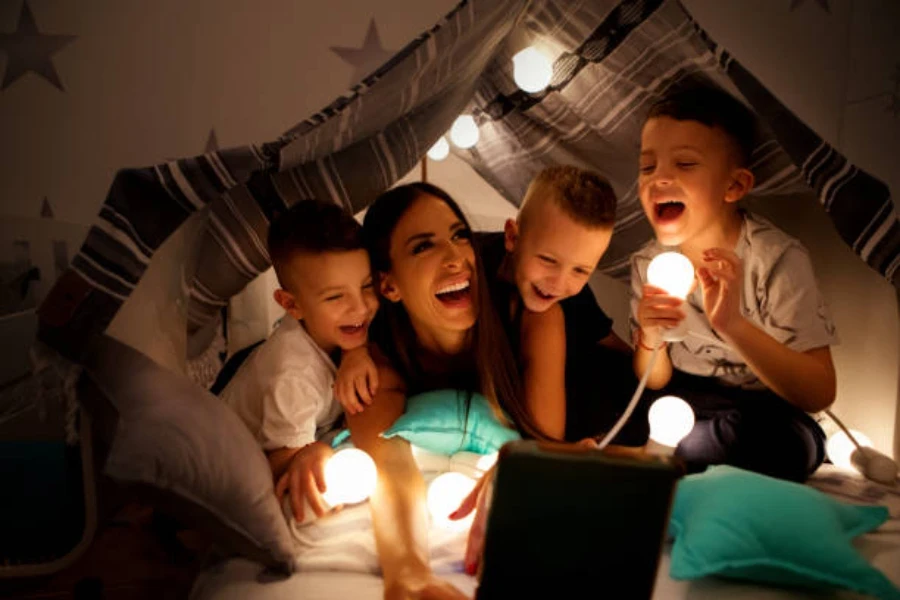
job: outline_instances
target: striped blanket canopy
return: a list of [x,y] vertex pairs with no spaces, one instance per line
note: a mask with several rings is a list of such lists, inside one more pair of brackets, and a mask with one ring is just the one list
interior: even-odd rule
[[[615,236],[599,268],[614,277],[628,277],[628,256],[653,235],[636,196],[638,135],[647,107],[670,89],[702,81],[720,86],[748,104],[760,117],[758,143],[752,157],[757,196],[813,195],[845,242],[872,268],[900,288],[900,223],[887,186],[847,161],[767,91],[762,84],[707,35],[677,0],[463,0],[452,12],[340,98],[269,143],[244,146],[117,173],[94,225],[67,272],[59,279],[41,307],[39,337],[66,357],[78,361],[133,291],[160,245],[195,211],[208,211],[207,224],[197,245],[196,267],[187,274],[189,334],[216,320],[222,307],[270,264],[265,245],[268,222],[285,207],[305,198],[330,199],[356,213],[408,172],[462,112],[475,116],[481,139],[472,150],[453,150],[511,203],[518,204],[531,177],[548,164],[573,164],[597,170],[611,181],[620,199]],[[550,87],[536,95],[520,91],[512,79],[511,56],[537,39],[552,43],[558,52]]]

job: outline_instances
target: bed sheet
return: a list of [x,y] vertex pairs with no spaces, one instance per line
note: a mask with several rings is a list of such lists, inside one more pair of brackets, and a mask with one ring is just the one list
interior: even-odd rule
[[[288,577],[279,577],[268,574],[256,563],[243,559],[230,559],[208,569],[198,577],[191,594],[192,600],[236,600],[249,598],[255,600],[333,600],[347,598],[363,600],[380,600],[384,590],[375,566],[364,560],[346,559],[340,570],[329,570],[329,555],[337,546],[315,547],[315,541],[308,541],[307,553],[311,558],[305,563],[297,563],[301,570]],[[825,464],[812,478],[808,484],[844,501],[885,505],[890,509],[891,519],[875,532],[860,537],[854,543],[863,555],[875,566],[883,571],[896,585],[900,586],[900,483],[891,488],[871,483],[854,474]],[[737,599],[772,600],[822,598],[822,592],[808,592],[707,577],[697,581],[675,581],[669,577],[669,557],[667,546],[660,560],[653,600],[690,600]],[[465,592],[474,595],[476,580],[461,572],[461,559],[464,542],[462,535],[441,532],[432,541],[433,569]],[[332,521],[335,529],[328,533],[332,541],[335,533],[355,522],[350,528],[356,530],[359,519],[366,518],[362,512],[354,515],[352,511],[343,516],[345,521]],[[854,600],[866,597],[852,592],[836,591],[827,597],[837,600]],[[368,509],[361,505],[352,510]]]

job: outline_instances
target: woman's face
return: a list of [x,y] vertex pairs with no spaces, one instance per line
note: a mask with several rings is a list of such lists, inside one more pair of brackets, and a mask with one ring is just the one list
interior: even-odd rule
[[395,227],[390,240],[391,271],[382,280],[381,289],[384,296],[394,302],[402,302],[418,334],[468,330],[474,326],[477,316],[476,305],[477,283],[474,250],[471,241],[471,232],[444,201],[431,195],[423,195],[414,201]]

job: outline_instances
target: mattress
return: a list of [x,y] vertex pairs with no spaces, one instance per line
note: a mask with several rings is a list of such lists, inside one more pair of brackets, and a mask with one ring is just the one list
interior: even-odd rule
[[[348,526],[353,520],[366,519],[367,507],[363,505],[343,516],[343,521],[333,521],[334,530],[327,535],[333,544],[317,552],[314,540],[306,540],[311,558],[298,565],[299,571],[288,577],[270,575],[259,565],[245,559],[231,559],[218,563],[202,573],[196,581],[191,594],[192,600],[236,600],[250,598],[256,600],[333,600],[346,598],[380,600],[383,594],[382,581],[371,561],[345,559],[338,569],[329,569],[327,555],[339,545],[347,545],[347,540],[340,540],[339,531],[348,531]],[[857,538],[854,544],[867,559],[900,587],[900,483],[891,488],[872,483],[853,473],[828,465],[824,465],[810,480],[810,485],[843,501],[864,504],[882,504],[889,508],[891,519],[876,531]],[[660,561],[653,600],[675,600],[736,599],[773,600],[793,598],[822,598],[820,593],[712,578],[690,581],[676,581],[669,577],[669,550],[666,546]],[[445,531],[432,539],[432,558],[435,571],[468,594],[475,594],[476,580],[460,571],[464,540],[462,535],[448,535]],[[840,591],[828,597],[847,600],[865,597],[858,594]],[[317,537],[325,539],[319,530]]]

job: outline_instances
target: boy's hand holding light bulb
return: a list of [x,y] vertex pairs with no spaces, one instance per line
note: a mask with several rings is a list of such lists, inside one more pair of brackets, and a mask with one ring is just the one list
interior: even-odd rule
[[[638,321],[641,328],[641,344],[651,349],[664,342],[682,341],[687,334],[684,323],[685,313],[681,306],[694,287],[694,269],[689,259],[678,252],[666,252],[655,257],[648,267],[647,274],[648,284],[644,286],[637,312]],[[742,260],[732,251],[719,248],[713,248],[703,251],[704,266],[696,270],[696,278],[701,285],[704,310],[712,328],[725,338],[742,319],[741,308],[741,292],[743,276]]]

